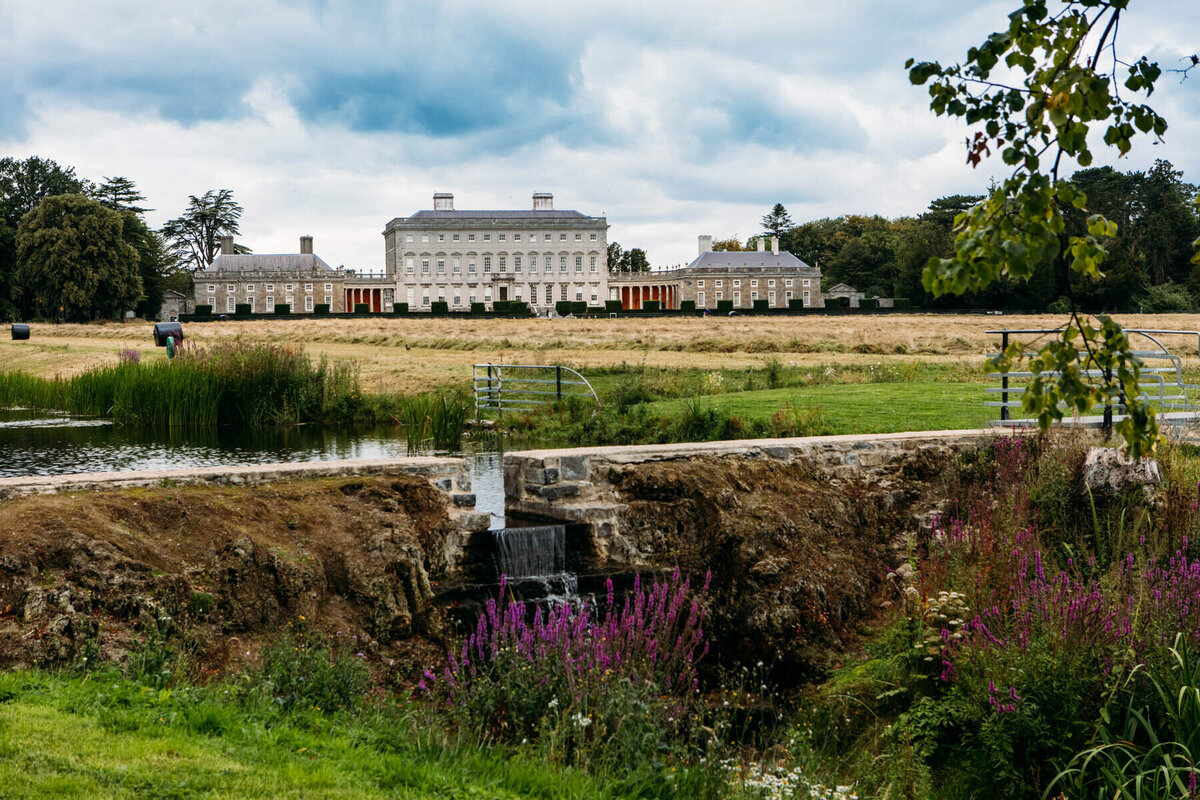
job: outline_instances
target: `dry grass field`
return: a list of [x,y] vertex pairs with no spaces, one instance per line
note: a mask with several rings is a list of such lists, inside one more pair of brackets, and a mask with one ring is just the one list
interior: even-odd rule
[[[204,345],[239,339],[283,342],[302,346],[311,354],[358,361],[365,390],[411,392],[441,384],[469,380],[473,362],[560,364],[589,367],[644,364],[651,367],[716,369],[760,366],[771,356],[790,366],[903,362],[978,362],[999,340],[985,332],[996,328],[1047,328],[1063,323],[1062,315],[882,315],[865,316],[733,317],[575,320],[433,319],[428,317],[195,323],[184,326],[189,343]],[[31,341],[0,340],[0,370],[20,369],[47,376],[72,374],[99,363],[115,361],[121,349],[138,349],[144,358],[163,357],[150,341],[150,324],[141,321],[122,324],[62,325],[34,324]],[[1130,328],[1200,330],[1200,315],[1170,315],[1127,315],[1117,319]],[[1196,337],[1167,336],[1163,342],[1193,366],[1198,365]]]

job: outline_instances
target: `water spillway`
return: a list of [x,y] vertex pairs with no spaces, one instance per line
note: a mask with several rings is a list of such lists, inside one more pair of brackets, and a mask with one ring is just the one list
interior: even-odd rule
[[511,578],[537,578],[560,574],[566,571],[566,525],[541,525],[530,527],[508,528],[493,531],[498,572]]

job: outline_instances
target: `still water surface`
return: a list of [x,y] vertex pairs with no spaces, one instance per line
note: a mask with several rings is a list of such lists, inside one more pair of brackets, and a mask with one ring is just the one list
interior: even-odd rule
[[[309,426],[262,431],[231,429],[179,432],[144,431],[118,427],[104,420],[77,419],[51,412],[20,409],[0,409],[0,477],[183,468],[191,467],[401,457],[409,454],[401,427],[395,426],[340,428]],[[452,455],[466,458],[471,469],[478,510],[491,514],[493,527],[504,526],[504,498],[500,450],[494,440],[486,446],[453,453],[422,451],[420,455]]]

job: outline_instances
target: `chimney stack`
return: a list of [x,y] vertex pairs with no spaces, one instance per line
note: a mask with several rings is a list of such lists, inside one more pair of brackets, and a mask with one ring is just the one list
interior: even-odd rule
[[779,256],[779,240],[777,236],[771,236],[771,250],[774,255]]
[[221,255],[230,255],[234,254],[234,241],[233,236],[226,235],[221,237],[220,236]]
[[433,195],[434,211],[454,211],[453,197],[453,193],[436,193]]
[[300,236],[300,254],[313,254],[313,237],[310,235]]
[[532,197],[533,201],[533,211],[553,211],[553,193],[535,192]]
[[765,248],[766,242],[765,237],[759,237],[757,240],[757,252],[765,252]]
[[712,243],[713,237],[710,235],[702,235],[698,237],[699,253],[701,256],[706,253],[712,251]]

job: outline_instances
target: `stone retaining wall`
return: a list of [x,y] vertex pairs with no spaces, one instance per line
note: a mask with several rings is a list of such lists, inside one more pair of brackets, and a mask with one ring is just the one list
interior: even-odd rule
[[348,460],[192,468],[0,478],[0,500],[7,500],[21,495],[72,492],[124,488],[146,488],[186,485],[248,485],[290,480],[316,479],[334,477],[403,475],[423,477],[446,498],[447,511],[452,521],[465,530],[485,530],[489,525],[490,515],[476,513],[469,468],[464,459],[437,457],[408,457],[394,459]]
[[600,555],[616,558],[623,549],[621,526],[627,507],[611,482],[616,472],[637,465],[710,459],[758,461],[769,460],[796,466],[832,481],[863,478],[883,480],[915,461],[942,459],[957,450],[976,446],[994,431],[970,430],[711,442],[662,445],[628,446],[513,452],[505,454],[503,463],[507,515],[523,515],[589,524]]

